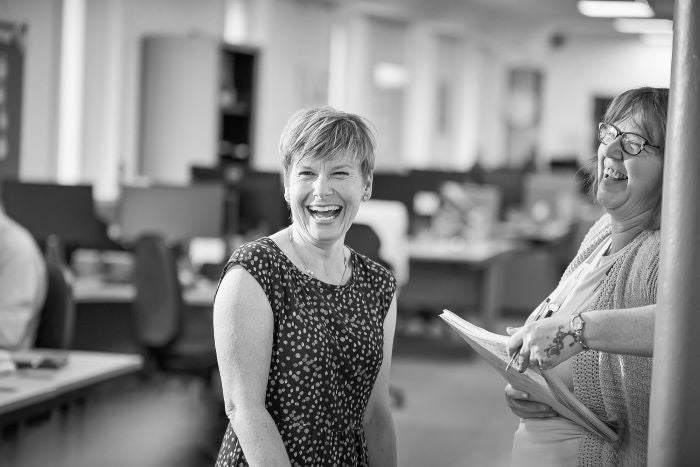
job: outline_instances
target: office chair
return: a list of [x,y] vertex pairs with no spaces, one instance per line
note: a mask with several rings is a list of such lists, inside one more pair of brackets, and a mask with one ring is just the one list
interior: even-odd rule
[[46,261],[48,284],[46,298],[40,314],[35,344],[35,348],[68,349],[72,348],[75,320],[75,307],[72,289],[72,280],[70,274],[65,266],[51,260]]
[[38,348],[65,349],[70,349],[73,343],[75,316],[75,305],[73,297],[73,280],[65,261],[65,248],[60,238],[55,234],[51,234],[46,238],[45,259],[47,278],[47,290],[45,300],[39,315],[39,321],[34,346]]
[[177,259],[174,252],[159,235],[148,234],[137,238],[134,251],[134,279],[136,294],[132,308],[137,340],[143,348],[146,361],[146,368],[157,371],[189,374],[203,378],[207,386],[217,365],[212,331],[203,336],[196,336],[191,333],[192,327],[188,325],[182,287],[178,276]]
[[382,259],[379,252],[381,245],[380,239],[376,232],[368,225],[354,223],[350,228],[346,234],[345,243],[356,251],[368,257],[390,270],[392,269],[388,263]]

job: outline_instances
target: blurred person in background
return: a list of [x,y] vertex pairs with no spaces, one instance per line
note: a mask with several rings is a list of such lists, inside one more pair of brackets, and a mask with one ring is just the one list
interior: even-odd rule
[[536,366],[563,380],[583,404],[619,433],[617,442],[607,442],[557,414],[550,407],[529,399],[527,394],[509,385],[506,389],[506,398],[511,410],[522,419],[513,439],[512,465],[562,466],[573,465],[613,465],[640,466],[646,464],[648,422],[659,259],[662,181],[668,100],[668,89],[644,87],[623,92],[611,102],[598,129],[597,175],[592,189],[598,202],[607,212],[590,230],[555,290],[530,316],[522,327],[509,330],[508,352],[512,355],[519,354],[516,364],[522,372],[529,366]]
[[395,432],[389,406],[388,386],[396,313],[396,280],[386,268],[344,245],[345,236],[356,215],[361,202],[370,199],[374,164],[374,138],[366,122],[359,116],[324,107],[299,111],[290,118],[280,141],[285,199],[291,208],[291,225],[283,230],[244,245],[234,252],[224,270],[214,303],[214,331],[226,411],[229,421],[216,466],[323,466],[396,466]]
[[47,293],[47,274],[45,262],[38,245],[27,230],[0,210],[0,349],[13,350],[27,349],[33,346],[36,336],[41,310]]

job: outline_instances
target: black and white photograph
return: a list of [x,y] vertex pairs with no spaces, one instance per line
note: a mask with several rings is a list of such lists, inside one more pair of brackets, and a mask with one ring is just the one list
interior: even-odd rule
[[700,465],[700,359],[696,350],[700,319],[700,2],[689,0],[0,0],[0,467],[679,467]]

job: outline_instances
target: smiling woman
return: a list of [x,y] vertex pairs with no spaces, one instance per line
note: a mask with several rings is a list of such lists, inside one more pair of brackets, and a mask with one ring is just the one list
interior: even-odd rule
[[529,395],[511,385],[506,388],[507,403],[521,420],[514,437],[512,457],[513,465],[559,466],[564,465],[646,465],[649,403],[660,242],[660,216],[663,164],[668,98],[668,89],[640,88],[625,92],[613,100],[599,125],[599,142],[594,192],[599,203],[607,212],[590,230],[557,287],[520,329],[510,329],[509,353],[518,357],[516,365],[522,372],[529,366],[536,366],[552,378],[560,378],[591,411],[617,431],[619,438],[615,443],[603,440],[561,417],[548,406],[529,399]]
[[214,303],[214,331],[226,409],[230,420],[216,466],[267,465],[396,465],[395,433],[388,405],[388,386],[396,312],[396,280],[386,268],[344,245],[345,236],[362,202],[370,198],[374,163],[374,138],[366,122],[359,116],[324,107],[299,111],[292,116],[282,135],[280,144],[285,192],[284,196],[292,212],[292,225],[274,234],[249,243],[236,250],[227,264]]
[[663,148],[665,143],[666,111],[663,101],[667,93],[651,88],[643,88],[634,92],[623,93],[612,103],[604,116],[604,122],[599,123],[598,176],[596,198],[603,207],[616,218],[643,217],[647,220],[646,228],[659,229],[661,201],[661,187],[663,164]]
[[[307,243],[313,248],[321,248],[332,245],[347,232],[356,215],[364,195],[370,188],[371,180],[365,180],[360,171],[359,163],[354,160],[354,155],[346,153],[328,161],[308,158],[296,161],[285,181],[285,197],[290,205],[293,223],[291,228],[295,230],[299,241]],[[310,258],[315,262],[318,269],[323,270],[324,263],[317,258]],[[331,267],[338,262],[331,262]]]

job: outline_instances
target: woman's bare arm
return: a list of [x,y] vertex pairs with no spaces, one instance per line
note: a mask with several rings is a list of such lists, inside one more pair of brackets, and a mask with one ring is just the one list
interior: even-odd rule
[[272,351],[273,317],[270,305],[262,289],[255,279],[240,266],[234,266],[224,277],[217,293],[214,305],[214,333],[226,411],[249,465],[254,466],[290,466],[290,461],[276,425],[265,407],[265,396]]
[[384,323],[383,354],[383,361],[369,400],[363,423],[367,439],[369,460],[370,466],[392,467],[397,465],[395,429],[389,403],[389,386],[392,352],[397,310],[396,298],[394,296]]

